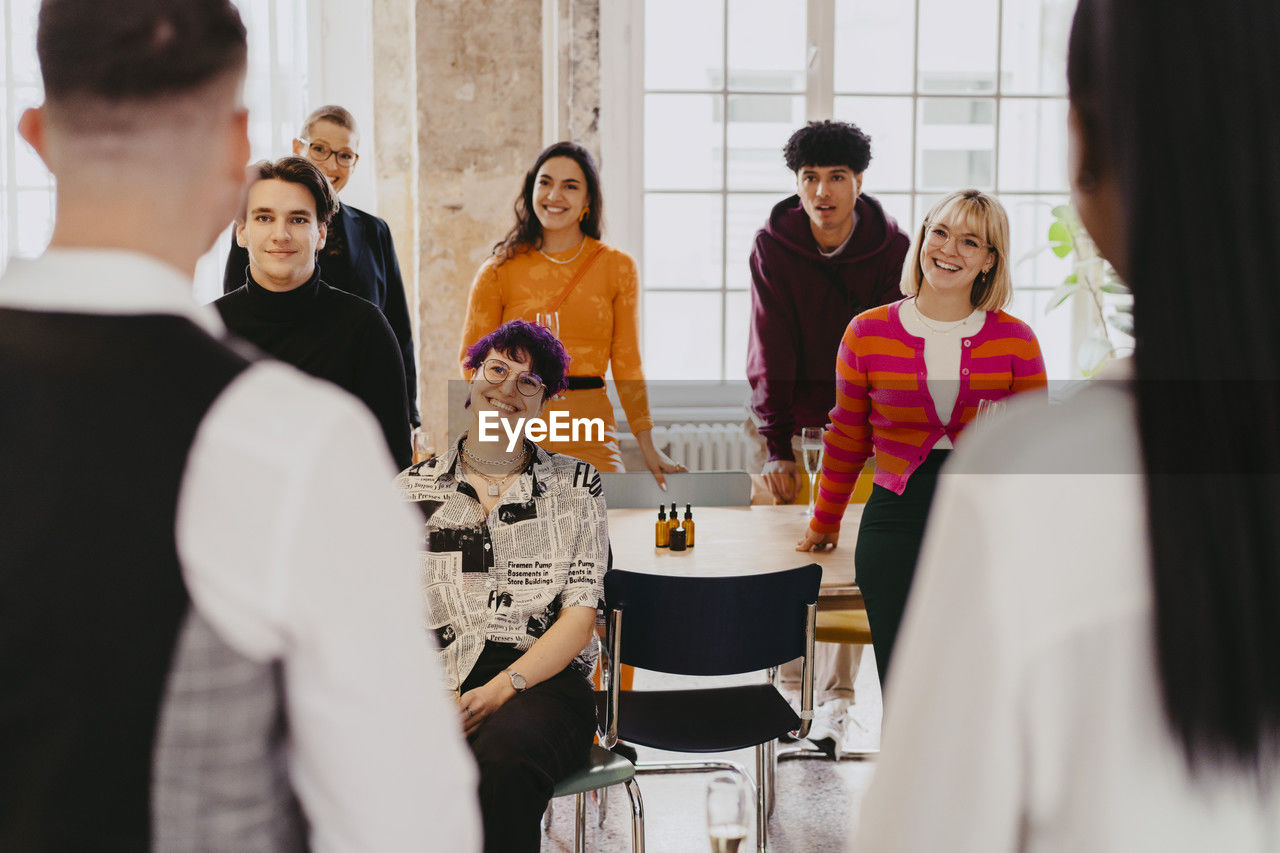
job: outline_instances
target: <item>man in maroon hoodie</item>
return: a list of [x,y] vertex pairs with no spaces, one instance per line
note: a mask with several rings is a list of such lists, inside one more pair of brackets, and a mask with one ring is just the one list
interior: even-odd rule
[[[801,473],[796,462],[798,435],[802,427],[824,427],[835,401],[835,366],[839,342],[850,320],[860,312],[901,298],[899,284],[910,239],[874,198],[861,194],[863,174],[871,160],[870,139],[855,124],[822,120],[796,130],[783,149],[787,168],[795,173],[798,193],[778,203],[755,239],[750,259],[752,275],[752,309],[747,366],[752,391],[750,432],[756,433],[760,470],[776,502],[788,503],[800,496]],[[862,647],[819,645],[816,674],[819,708],[810,739],[837,754]],[[783,686],[792,679],[784,667]]]

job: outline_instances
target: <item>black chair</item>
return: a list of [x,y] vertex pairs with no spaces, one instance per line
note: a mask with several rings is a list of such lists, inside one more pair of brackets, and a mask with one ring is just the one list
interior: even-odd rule
[[[821,566],[813,565],[765,574],[712,578],[675,577],[614,570],[604,575],[609,654],[607,691],[597,694],[605,724],[604,746],[609,747],[618,739],[664,750],[695,753],[721,752],[755,747],[755,780],[739,763],[724,761],[640,762],[636,772],[684,772],[725,769],[740,773],[754,789],[757,806],[757,850],[767,850],[767,822],[772,800],[772,771],[777,737],[789,732],[800,738],[806,737],[812,716],[813,688],[812,658]],[[716,688],[651,691],[620,691],[617,668],[623,663],[644,669],[681,675],[716,676],[769,670],[765,683]],[[797,657],[803,658],[801,712],[798,717],[774,684],[773,669]]]

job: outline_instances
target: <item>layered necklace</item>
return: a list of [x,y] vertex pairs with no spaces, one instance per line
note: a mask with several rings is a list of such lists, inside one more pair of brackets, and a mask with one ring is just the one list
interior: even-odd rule
[[572,257],[564,260],[560,260],[553,257],[541,248],[538,250],[541,255],[549,261],[556,264],[561,265],[569,264],[578,258],[581,254],[585,245],[585,236],[578,245],[578,249]]
[[[511,479],[519,474],[523,468],[528,455],[528,446],[523,447],[520,453],[506,460],[494,461],[485,459],[468,450],[465,439],[462,445],[462,450],[465,457],[463,461],[464,468],[471,473],[476,475],[487,483],[487,495],[491,497],[498,497]],[[514,466],[505,473],[493,477],[479,469],[478,465],[487,465],[497,467]]]

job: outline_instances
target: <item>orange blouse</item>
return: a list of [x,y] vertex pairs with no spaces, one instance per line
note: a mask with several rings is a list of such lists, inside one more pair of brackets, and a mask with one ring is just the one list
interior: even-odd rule
[[561,339],[571,358],[569,373],[574,376],[603,376],[609,368],[632,434],[652,428],[638,340],[638,276],[634,260],[625,253],[586,236],[582,247],[551,255],[558,260],[574,258],[570,263],[554,264],[536,250],[525,250],[508,259],[490,258],[482,265],[470,289],[459,363],[463,363],[468,347],[503,323],[513,319],[534,320],[537,312],[548,311],[572,278],[600,246],[604,249],[558,309]]

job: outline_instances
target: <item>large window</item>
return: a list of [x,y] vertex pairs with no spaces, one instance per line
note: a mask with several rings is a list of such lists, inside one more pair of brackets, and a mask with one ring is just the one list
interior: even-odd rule
[[[54,179],[28,145],[17,134],[17,121],[26,108],[39,104],[43,98],[35,46],[36,22],[40,0],[0,0],[0,46],[4,47],[0,69],[0,201],[0,269],[14,256],[31,257],[41,254],[49,242],[54,212]],[[308,49],[314,25],[308,18],[309,0],[236,0],[248,32],[250,56],[245,91],[250,113],[250,136],[254,158],[275,156],[288,151],[300,117],[308,112]],[[221,293],[222,264],[226,256],[226,242],[220,242],[201,263],[197,273],[197,295],[206,300]]]
[[1069,270],[1068,262],[1036,249],[1045,242],[1053,206],[1066,201],[1065,46],[1074,0],[633,0],[627,27],[606,28],[631,52],[633,72],[606,89],[606,99],[629,87],[629,103],[642,123],[642,133],[606,135],[605,170],[626,156],[643,164],[612,184],[627,199],[618,223],[621,243],[638,255],[643,275],[646,374],[655,378],[725,380],[743,378],[750,302],[748,258],[752,241],[776,201],[795,191],[794,178],[782,162],[781,147],[791,132],[807,120],[830,117],[852,121],[872,135],[874,155],[863,184],[910,233],[929,205],[945,192],[970,185],[996,193],[1010,212],[1016,294],[1010,311],[1035,326],[1053,377],[1071,375],[1072,315],[1068,308],[1046,315],[1049,296]]

